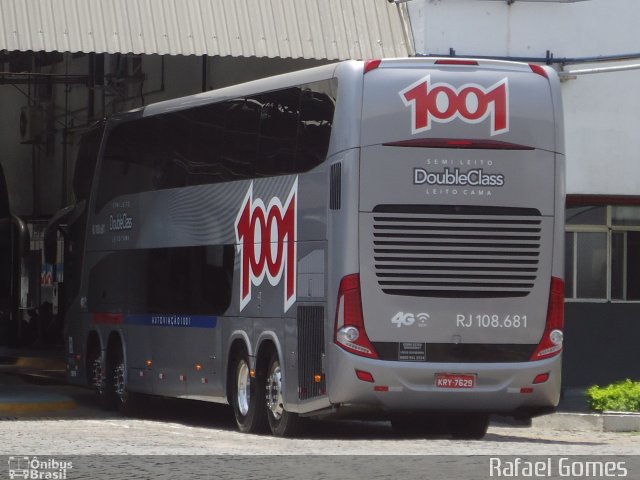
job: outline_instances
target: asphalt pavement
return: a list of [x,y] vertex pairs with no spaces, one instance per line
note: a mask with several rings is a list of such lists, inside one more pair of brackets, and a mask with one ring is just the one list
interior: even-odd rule
[[[0,348],[0,417],[49,416],[53,415],[72,416],[82,416],[83,412],[95,407],[91,390],[66,384],[64,354],[62,348],[18,349]],[[556,413],[533,419],[534,426],[558,430],[610,431],[640,431],[640,415],[601,415],[590,411],[587,404],[584,389],[565,389]],[[508,417],[495,417],[492,423],[503,426],[512,423]]]

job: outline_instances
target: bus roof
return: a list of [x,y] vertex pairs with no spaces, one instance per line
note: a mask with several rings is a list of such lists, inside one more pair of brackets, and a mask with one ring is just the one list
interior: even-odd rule
[[292,86],[304,84],[330,78],[334,75],[337,63],[331,64],[259,79],[252,81],[192,95],[164,101],[148,105],[142,111],[142,116],[148,116],[186,109],[193,107],[253,94],[271,91]]

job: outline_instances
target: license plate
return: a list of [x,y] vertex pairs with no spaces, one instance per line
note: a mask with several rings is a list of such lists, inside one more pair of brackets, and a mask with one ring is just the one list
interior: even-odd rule
[[469,389],[475,387],[476,376],[469,374],[451,374],[439,373],[435,375],[435,384],[437,388],[462,389]]

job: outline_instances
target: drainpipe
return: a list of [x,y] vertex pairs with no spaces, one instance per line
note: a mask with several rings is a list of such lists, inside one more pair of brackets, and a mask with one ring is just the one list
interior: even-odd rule
[[594,68],[574,70],[570,70],[559,72],[559,77],[563,80],[575,79],[580,75],[584,75],[606,73],[612,73],[625,71],[636,70],[640,69],[640,64],[631,64],[633,65],[628,65],[608,67]]

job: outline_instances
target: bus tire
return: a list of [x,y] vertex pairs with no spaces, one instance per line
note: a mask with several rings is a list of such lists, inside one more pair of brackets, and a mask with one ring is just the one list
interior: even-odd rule
[[274,351],[271,355],[265,383],[266,410],[266,414],[271,431],[273,435],[281,437],[290,437],[296,435],[301,430],[302,420],[296,413],[289,412],[284,409],[282,388],[282,371],[277,353]]
[[471,440],[481,440],[486,434],[489,426],[490,414],[475,413],[477,414],[458,414],[450,416],[449,421],[449,426],[451,434],[454,439]]
[[236,423],[240,431],[244,433],[266,433],[267,427],[264,403],[264,396],[260,394],[259,379],[257,375],[252,378],[250,372],[250,366],[248,356],[245,351],[235,355],[232,360],[229,371],[231,378],[230,384],[231,402],[233,407]]
[[105,366],[102,357],[100,347],[93,346],[88,348],[86,364],[87,372],[87,382],[90,388],[96,393],[100,406],[104,409],[109,410],[113,408],[113,406],[109,404],[109,399],[107,393]]
[[121,342],[114,342],[108,357],[107,382],[109,389],[109,394],[112,398],[114,409],[118,410],[122,415],[129,416],[135,414],[136,410],[135,396],[127,390],[127,376],[126,361]]

